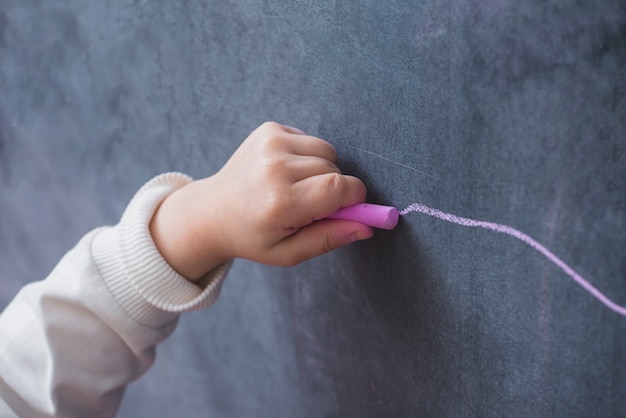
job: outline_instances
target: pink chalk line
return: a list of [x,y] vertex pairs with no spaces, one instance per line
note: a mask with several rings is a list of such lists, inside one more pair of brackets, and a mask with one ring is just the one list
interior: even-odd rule
[[424,214],[449,222],[464,226],[473,227],[478,227],[497,232],[509,235],[527,244],[542,254],[568,275],[577,283],[611,310],[621,315],[626,316],[626,307],[621,306],[612,301],[544,246],[526,234],[512,227],[506,225],[460,217],[417,203],[413,203],[406,208],[400,211],[401,216],[411,212],[416,212]]

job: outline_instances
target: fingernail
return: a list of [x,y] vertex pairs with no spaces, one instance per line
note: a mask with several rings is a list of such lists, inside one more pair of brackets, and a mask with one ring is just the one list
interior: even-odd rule
[[295,127],[288,125],[283,125],[294,131],[302,135],[306,135],[305,132]]
[[373,232],[369,231],[357,230],[359,231],[355,231],[351,234],[351,238],[353,242],[357,241],[364,240],[371,238]]

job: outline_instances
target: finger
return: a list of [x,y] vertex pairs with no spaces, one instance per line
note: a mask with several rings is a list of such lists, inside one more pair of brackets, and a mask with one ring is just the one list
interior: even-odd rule
[[322,220],[302,228],[292,235],[284,239],[271,249],[270,254],[273,264],[285,266],[290,266],[298,264],[309,259],[323,254],[357,241],[370,238],[373,234],[372,228],[357,222],[340,220]]
[[308,156],[315,156],[327,159],[335,164],[337,158],[335,148],[328,142],[314,136],[307,135],[302,131],[288,125],[283,125],[273,122],[266,122],[257,129],[258,131],[262,130],[271,135],[281,147],[287,146],[287,151],[297,155]]
[[297,227],[309,224],[312,219],[322,219],[337,211],[339,208],[348,206],[365,201],[366,193],[365,185],[356,177],[343,175],[335,173],[329,173],[303,179],[292,186],[293,201],[297,203],[285,220],[289,222],[288,226]]
[[289,150],[294,154],[304,156],[314,156],[326,159],[334,163],[337,161],[337,156],[335,148],[328,142],[315,136],[291,134],[289,145]]
[[310,177],[332,173],[340,174],[339,168],[332,162],[324,158],[314,157],[293,156],[286,160],[284,164],[287,171],[291,176],[292,181],[295,183]]

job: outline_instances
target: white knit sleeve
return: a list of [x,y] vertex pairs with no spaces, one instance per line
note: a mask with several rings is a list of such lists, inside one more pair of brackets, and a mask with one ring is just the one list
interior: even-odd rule
[[179,173],[167,173],[156,177],[141,188],[129,204],[119,225],[114,229],[100,234],[94,239],[93,250],[95,262],[102,274],[103,279],[120,305],[129,315],[140,323],[154,327],[162,326],[175,318],[181,312],[206,308],[219,297],[222,283],[233,261],[222,264],[209,273],[196,284],[190,282],[173,270],[158,251],[150,235],[149,224],[154,213],[162,201],[170,194],[191,181],[189,177]]
[[189,282],[175,272],[160,255],[151,239],[148,228],[151,217],[158,206],[169,194],[192,180],[176,172],[156,177],[139,190],[128,206],[119,224],[113,227],[99,228],[86,235],[72,250],[67,253],[45,280],[25,286],[0,316],[0,416],[40,417],[69,416],[111,417],[116,414],[127,384],[141,376],[154,362],[155,346],[169,336],[174,329],[180,312],[207,307],[218,298],[220,286],[232,262],[219,266],[202,279],[199,286]]

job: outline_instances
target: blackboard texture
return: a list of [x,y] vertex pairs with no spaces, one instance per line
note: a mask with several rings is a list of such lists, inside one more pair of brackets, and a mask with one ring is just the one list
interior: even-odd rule
[[[23,284],[44,277],[62,255],[90,228],[116,222],[133,192],[152,176],[173,169],[201,178],[217,171],[248,133],[266,119],[287,123],[329,140],[337,147],[343,171],[360,176],[369,187],[369,201],[403,208],[416,201],[460,216],[511,225],[540,241],[617,303],[626,304],[626,6],[623,0],[589,0],[263,1],[0,0],[0,294],[3,307]],[[626,416],[626,319],[606,308],[538,252],[509,236],[453,224],[421,214],[408,213],[394,231],[377,231],[375,238],[286,270],[237,260],[218,303],[207,311],[185,315],[173,337],[160,347],[157,365],[127,392],[120,417],[605,417]]]

